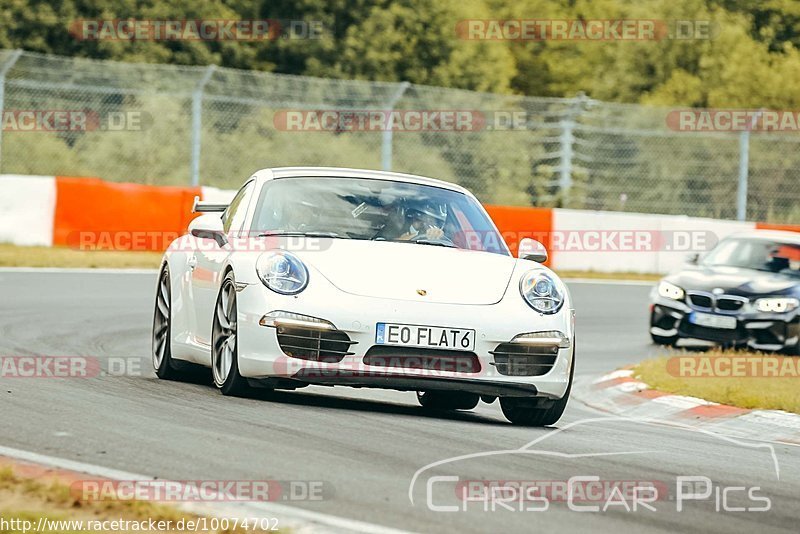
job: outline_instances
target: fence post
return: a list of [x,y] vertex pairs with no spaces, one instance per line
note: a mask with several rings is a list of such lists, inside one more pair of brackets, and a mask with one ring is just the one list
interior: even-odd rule
[[737,196],[737,220],[742,221],[746,220],[748,180],[749,154],[749,130],[744,130],[740,133],[739,140],[739,150],[740,154],[739,161],[738,183]]
[[573,133],[575,122],[571,114],[567,119],[560,121],[561,132],[560,139],[560,161],[559,168],[560,172],[559,183],[559,190],[564,198],[567,196],[572,185],[572,171],[573,149],[574,137]]
[[[391,127],[391,121],[387,121],[388,127],[383,131],[382,140],[382,170],[387,171],[391,171],[392,165],[392,153],[393,133]],[[388,103],[385,111],[389,113],[393,111],[394,107],[410,85],[410,82],[402,82]]]
[[202,113],[202,108],[203,92],[207,83],[208,83],[217,66],[212,64],[207,67],[205,72],[192,94],[192,125],[191,148],[191,182],[192,186],[199,186],[201,146]]
[[[22,54],[22,49],[15,49],[10,55],[7,61],[0,69],[0,120],[2,120],[4,112],[5,82],[6,76],[8,72],[14,65]],[[3,129],[0,125],[0,172],[2,169],[2,133]]]
[[740,151],[737,195],[737,220],[741,221],[745,221],[747,216],[747,205],[749,172],[749,148],[750,132],[759,119],[763,112],[757,111],[745,129],[740,133],[739,142],[739,153]]
[[575,141],[574,132],[576,125],[576,117],[582,113],[589,100],[583,92],[579,92],[571,104],[564,119],[559,122],[561,133],[559,138],[560,150],[559,175],[559,191],[562,201],[562,205],[566,205],[566,201],[573,183],[572,176],[573,172],[574,146]]

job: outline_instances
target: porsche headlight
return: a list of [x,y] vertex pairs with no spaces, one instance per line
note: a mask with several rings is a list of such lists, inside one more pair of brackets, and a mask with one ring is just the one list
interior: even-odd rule
[[658,286],[658,294],[662,297],[675,300],[683,300],[685,293],[683,289],[675,285],[668,282],[662,280]]
[[547,314],[553,314],[559,311],[564,302],[566,290],[558,279],[549,274],[545,271],[539,270],[532,270],[525,274],[520,281],[520,292],[527,303],[535,310],[540,313]]
[[755,308],[760,312],[771,313],[784,313],[792,311],[796,309],[800,306],[800,301],[796,298],[775,297],[771,298],[761,298],[755,301]]
[[292,295],[297,294],[304,290],[308,282],[308,270],[301,260],[291,253],[282,251],[263,253],[256,263],[257,274],[263,283],[274,292],[285,295]]

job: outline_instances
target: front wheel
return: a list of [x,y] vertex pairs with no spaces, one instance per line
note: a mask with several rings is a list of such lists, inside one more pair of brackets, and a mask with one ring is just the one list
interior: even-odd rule
[[513,424],[523,426],[550,426],[559,421],[565,410],[570,396],[574,373],[575,363],[575,357],[573,352],[573,359],[570,371],[568,386],[562,398],[555,401],[546,399],[534,398],[500,397],[500,403],[503,414]]
[[[678,339],[678,335],[670,336],[662,336],[655,334],[651,331],[650,334],[653,343],[657,345],[672,347],[677,343]],[[655,311],[651,312],[650,325],[651,329],[654,327]]]
[[249,392],[250,388],[246,378],[240,375],[238,367],[238,314],[235,283],[233,273],[229,272],[224,279],[217,300],[214,313],[212,331],[212,373],[215,386],[226,396],[242,396]]
[[679,336],[671,336],[667,337],[654,334],[650,333],[651,339],[654,344],[667,347],[673,347],[677,342]]
[[791,356],[800,356],[800,338],[798,338],[798,340],[794,345],[789,347],[785,349],[785,353]]

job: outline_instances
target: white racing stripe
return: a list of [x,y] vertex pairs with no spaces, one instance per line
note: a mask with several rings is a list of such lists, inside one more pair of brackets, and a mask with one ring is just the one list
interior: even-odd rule
[[663,396],[652,399],[652,402],[659,404],[663,404],[683,410],[687,410],[693,408],[701,406],[714,406],[719,404],[717,403],[694,397],[689,396],[671,395],[665,395]]
[[620,378],[625,378],[630,377],[634,374],[632,369],[620,369],[602,376],[596,379],[591,383],[596,384],[615,379]]
[[[297,508],[272,502],[262,502],[190,503],[179,503],[179,508],[188,512],[229,518],[260,517],[277,518],[279,522],[278,527],[282,530],[292,530],[302,532],[356,532],[386,534],[396,534],[409,532],[375,524]],[[40,454],[8,447],[0,446],[0,455],[23,461],[114,480],[155,480],[155,478],[147,476],[70,460]]]

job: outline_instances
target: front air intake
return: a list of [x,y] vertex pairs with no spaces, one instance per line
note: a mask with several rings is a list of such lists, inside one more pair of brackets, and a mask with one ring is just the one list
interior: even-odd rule
[[540,376],[549,372],[554,365],[558,354],[558,346],[539,346],[516,343],[502,343],[489,353],[494,356],[494,364],[499,374],[510,376]]
[[326,363],[339,363],[345,356],[355,354],[349,351],[350,346],[356,343],[350,339],[346,333],[336,330],[325,330],[299,327],[295,326],[277,326],[277,340],[282,351],[288,356],[301,359]]

